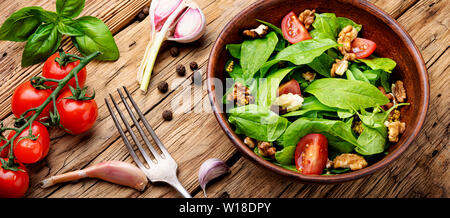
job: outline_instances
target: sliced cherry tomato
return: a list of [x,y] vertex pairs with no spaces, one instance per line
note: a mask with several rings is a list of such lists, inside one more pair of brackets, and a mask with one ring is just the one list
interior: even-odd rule
[[60,115],[60,123],[66,132],[70,134],[80,134],[85,132],[89,130],[94,124],[97,118],[98,114],[98,108],[95,100],[81,100],[65,99],[72,96],[73,96],[71,90],[66,90],[58,97],[56,105],[58,111]]
[[278,90],[278,94],[281,95],[290,93],[300,95],[301,97],[301,91],[299,83],[294,79],[291,80],[279,86]]
[[[48,131],[45,126],[38,122],[33,122],[31,126],[32,134],[38,138],[34,140],[27,138],[20,139],[20,138],[29,136],[29,127],[25,128],[14,141],[14,154],[17,160],[22,163],[28,164],[35,163],[45,158],[48,153],[50,145],[50,139]],[[11,131],[8,137],[9,140],[15,135],[16,131]]]
[[353,40],[351,45],[352,49],[352,52],[356,54],[356,58],[358,59],[362,59],[368,57],[375,51],[376,47],[376,43],[370,40],[362,38],[357,38]]
[[[18,198],[23,197],[28,189],[29,183],[29,176],[27,170],[23,164],[19,164],[18,169],[20,170],[16,171],[3,168],[3,163],[0,162],[0,198]],[[3,158],[4,162],[8,162],[8,158]]]
[[309,134],[301,138],[301,139],[297,145],[295,153],[295,162],[297,170],[303,174],[308,175],[317,175],[321,174],[326,165],[328,156],[328,142],[325,136],[321,134]]
[[[37,89],[33,87],[30,81],[27,81],[17,87],[13,94],[12,99],[11,105],[13,114],[17,117],[19,117],[27,110],[33,108],[39,107],[51,94],[51,90],[45,89]],[[49,113],[52,104],[47,105],[38,117],[40,119],[45,117],[49,117]],[[27,116],[31,116],[36,112],[32,111],[27,113]]]
[[301,23],[296,15],[292,10],[291,12],[286,15],[283,19],[282,21],[282,25],[281,25],[284,38],[290,42],[292,44],[298,43],[298,42],[310,39],[312,39],[309,33],[302,23]]
[[[47,59],[43,66],[43,69],[42,76],[46,78],[55,79],[59,80],[62,79],[68,75],[75,67],[79,65],[80,61],[78,60],[68,63],[64,66],[62,66],[54,59],[59,58],[60,58],[60,56],[59,51],[51,56]],[[87,73],[86,68],[82,68],[77,75],[78,81],[81,89],[84,85],[86,80]],[[75,78],[72,78],[68,83],[63,89],[68,89],[68,85],[69,85],[75,88],[76,87],[76,83]],[[57,83],[55,82],[46,82],[45,84],[52,87],[52,89],[56,89]]]

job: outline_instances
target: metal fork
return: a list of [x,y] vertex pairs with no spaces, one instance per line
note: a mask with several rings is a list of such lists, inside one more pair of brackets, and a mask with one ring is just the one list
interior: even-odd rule
[[129,124],[111,94],[109,95],[113,104],[131,136],[133,140],[142,154],[146,162],[149,166],[149,168],[145,167],[136,154],[123,130],[106,97],[105,102],[113,120],[126,146],[132,157],[141,170],[142,170],[151,182],[165,182],[174,187],[184,198],[191,198],[191,196],[178,180],[177,175],[177,163],[171,156],[143,115],[141,111],[125,87],[123,88],[127,96],[144,125],[162,152],[160,155],[151,144],[127,102],[120,89],[117,90],[132,120],[139,132],[148,148],[152,154],[155,160],[151,159],[143,148]]

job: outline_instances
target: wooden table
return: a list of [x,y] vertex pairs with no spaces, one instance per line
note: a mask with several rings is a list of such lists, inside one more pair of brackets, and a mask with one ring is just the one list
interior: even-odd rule
[[[198,169],[202,162],[210,158],[222,158],[231,166],[231,173],[208,187],[208,197],[449,197],[450,181],[448,140],[450,115],[448,109],[450,97],[449,87],[450,41],[449,25],[450,3],[444,0],[370,0],[394,17],[410,34],[420,49],[428,68],[431,85],[430,106],[426,122],[418,138],[400,158],[386,168],[370,176],[348,183],[333,185],[306,185],[262,169],[241,156],[222,131],[210,110],[206,90],[192,88],[192,71],[188,70],[186,77],[179,77],[175,72],[175,66],[180,63],[188,66],[191,61],[197,61],[200,67],[205,69],[213,42],[229,19],[255,0],[196,0],[204,11],[208,22],[206,35],[198,42],[188,45],[182,45],[180,55],[174,59],[165,48],[160,54],[151,81],[149,92],[144,95],[138,88],[135,75],[149,38],[149,19],[139,22],[135,17],[150,2],[146,0],[87,0],[83,15],[91,15],[100,18],[111,28],[121,53],[121,58],[115,62],[93,62],[88,65],[87,85],[95,89],[99,112],[97,123],[89,133],[77,136],[68,135],[59,130],[51,130],[51,148],[47,158],[39,163],[28,166],[30,173],[30,187],[26,197],[179,197],[178,193],[165,184],[150,184],[142,194],[132,189],[93,179],[85,179],[79,182],[55,186],[47,189],[37,188],[36,184],[45,177],[78,169],[106,160],[119,160],[133,162],[112,121],[103,100],[111,92],[117,98],[116,87],[126,86],[145,113],[146,117],[179,165],[179,179],[194,197],[203,197],[197,178]],[[42,65],[36,65],[26,68],[19,66],[24,43],[0,41],[0,116],[7,126],[12,120],[10,101],[14,88],[31,77],[40,74]],[[55,11],[55,0],[0,1],[1,14],[0,19],[1,24],[13,12],[23,7],[36,5]],[[162,111],[171,108],[171,104],[183,95],[192,96],[192,104],[186,108],[190,113],[176,113],[172,122],[164,122],[161,115]],[[156,88],[159,81],[167,81],[172,86],[167,94],[160,94]],[[62,45],[65,50],[76,52],[70,40],[64,38]],[[206,108],[209,112],[196,113],[200,107]]]

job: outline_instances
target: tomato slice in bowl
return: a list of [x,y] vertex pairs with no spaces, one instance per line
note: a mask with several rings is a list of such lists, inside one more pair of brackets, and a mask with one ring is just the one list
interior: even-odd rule
[[301,97],[301,91],[299,83],[294,79],[291,80],[279,86],[278,91],[278,95],[281,96],[281,95],[290,93],[300,95]]
[[362,38],[357,38],[352,41],[351,46],[352,52],[356,54],[356,58],[358,59],[362,59],[368,57],[375,51],[376,47],[376,43],[370,40]]
[[299,20],[295,13],[292,11],[289,13],[283,18],[281,28],[282,26],[282,31],[284,38],[290,42],[292,44],[298,43],[298,42],[310,39],[312,39],[312,38],[307,30],[304,26]]
[[321,134],[309,134],[303,137],[302,137],[297,145],[295,153],[295,162],[297,170],[301,173],[305,175],[320,175],[325,167],[327,162],[328,156],[328,142],[325,136]]

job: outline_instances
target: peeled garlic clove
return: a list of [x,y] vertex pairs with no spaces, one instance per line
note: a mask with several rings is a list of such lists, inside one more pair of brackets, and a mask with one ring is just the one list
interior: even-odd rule
[[206,29],[206,20],[205,16],[202,11],[198,8],[188,8],[181,16],[176,25],[174,31],[173,36],[169,37],[168,36],[168,40],[175,41],[182,43],[187,43],[192,42],[197,40],[205,33]]
[[155,8],[150,9],[151,15],[153,19],[153,23],[155,26],[156,31],[160,31],[168,18],[179,6],[183,1],[184,0],[153,0],[156,1],[155,3],[150,6]]
[[206,192],[206,187],[207,183],[216,178],[226,173],[230,172],[230,170],[226,163],[220,159],[216,158],[206,160],[200,167],[198,178],[199,176],[199,183],[204,193],[205,197],[207,197]]

